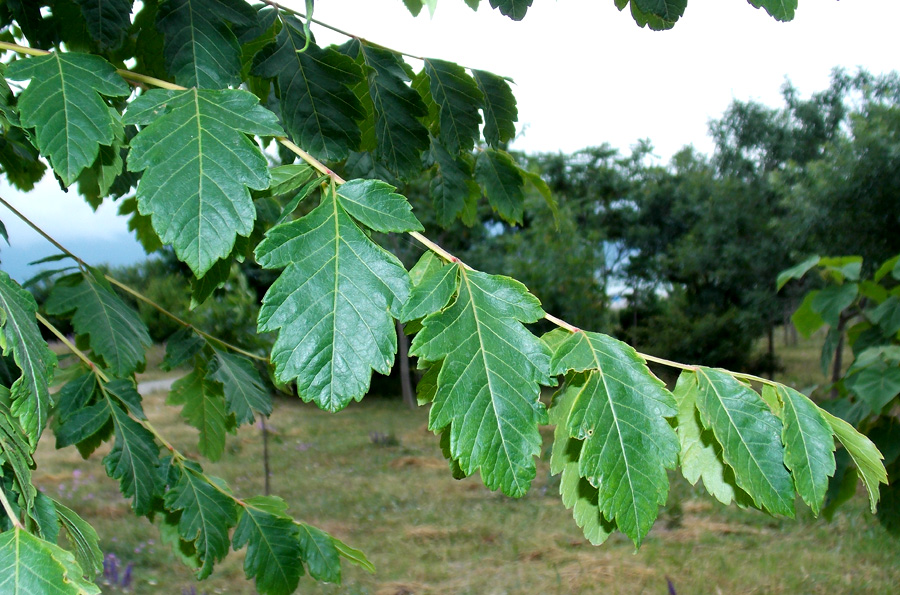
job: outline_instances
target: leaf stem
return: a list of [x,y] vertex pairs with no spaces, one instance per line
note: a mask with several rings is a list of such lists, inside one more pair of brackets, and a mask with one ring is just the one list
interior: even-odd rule
[[77,347],[56,327],[39,313],[36,313],[36,319],[61,341],[69,350],[90,367],[93,372],[104,382],[110,382],[110,378],[81,350]]
[[27,217],[10,204],[6,199],[0,196],[0,203],[13,213],[17,217],[41,236],[63,253],[75,260],[79,265],[83,269],[87,267],[86,263],[63,246],[57,241],[34,223]]
[[20,520],[13,510],[11,504],[8,500],[4,489],[0,488],[0,502],[12,524],[18,529],[23,530],[26,529]]

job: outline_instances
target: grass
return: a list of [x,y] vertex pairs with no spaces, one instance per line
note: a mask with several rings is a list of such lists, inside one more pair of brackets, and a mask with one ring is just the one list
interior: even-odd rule
[[[516,594],[667,593],[667,579],[679,593],[889,593],[900,583],[900,541],[886,533],[868,511],[865,496],[861,492],[829,522],[815,519],[799,500],[796,521],[723,506],[673,474],[669,503],[639,551],[620,534],[598,548],[588,544],[559,499],[557,481],[549,475],[547,460],[539,460],[538,475],[529,494],[518,501],[487,490],[477,477],[453,481],[436,439],[427,429],[427,410],[408,411],[396,400],[368,398],[335,416],[294,400],[279,400],[271,422],[272,491],[285,499],[296,517],[320,527],[365,552],[379,570],[375,575],[345,563],[343,585],[322,585],[304,577],[299,593],[399,595],[418,594]],[[242,571],[243,552],[231,554],[207,581],[197,584],[146,519],[136,519],[99,463],[102,450],[85,463],[73,448],[57,451],[46,439],[39,448],[36,484],[85,516],[100,532],[104,552],[115,554],[122,564],[133,563],[134,593],[238,593],[255,593]],[[239,496],[250,496],[263,491],[260,429],[247,426],[229,438],[224,460],[204,465],[210,473],[225,478]],[[181,423],[177,409],[164,405],[165,394],[148,395],[144,406],[150,420],[183,451],[196,456],[196,433]],[[119,592],[111,584],[103,592]]]

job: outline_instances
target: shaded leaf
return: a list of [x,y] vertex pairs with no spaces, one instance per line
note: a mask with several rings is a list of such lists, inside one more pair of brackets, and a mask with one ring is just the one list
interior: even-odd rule
[[301,548],[301,556],[305,563],[310,576],[320,581],[337,583],[341,582],[341,570],[339,556],[333,539],[326,533],[317,528],[301,522],[299,528],[299,540]]
[[189,327],[183,327],[168,338],[166,342],[166,352],[164,357],[160,366],[164,371],[171,371],[183,365],[189,361],[206,345],[206,340],[195,332],[193,328]]
[[429,190],[434,206],[437,223],[443,227],[449,226],[465,210],[467,202],[473,195],[476,201],[481,196],[481,190],[472,179],[473,169],[466,156],[453,156],[436,138],[432,137],[431,142],[431,154],[437,166],[435,175],[430,183]]
[[101,430],[109,422],[111,414],[107,400],[103,400],[90,406],[82,408],[66,419],[55,431],[57,449],[82,442]]
[[487,149],[478,155],[475,168],[475,179],[483,186],[486,195],[493,209],[506,221],[512,224],[521,223],[523,219],[524,199],[524,179],[519,168],[508,153],[491,149]]
[[285,594],[294,592],[303,573],[303,567],[300,560],[302,550],[298,534],[298,528],[287,513],[287,505],[277,497],[263,496],[245,499],[245,505],[233,535],[233,545],[235,550],[248,546],[243,568],[247,578],[255,578],[256,591],[265,594]]
[[546,413],[539,399],[540,384],[549,385],[549,349],[521,324],[537,321],[544,315],[537,299],[530,295],[522,284],[512,279],[463,269],[460,265],[454,264],[459,281],[457,295],[448,307],[425,318],[422,329],[413,340],[410,353],[431,362],[442,361],[437,390],[429,419],[429,430],[438,431],[450,426],[452,458],[458,459],[463,472],[469,475],[480,469],[485,485],[516,497],[524,495],[535,474],[534,456],[540,453],[541,441],[537,425],[546,421]]
[[503,15],[508,17],[515,21],[519,21],[523,19],[528,9],[532,4],[533,0],[490,0],[491,7],[499,10]]
[[407,272],[396,258],[372,242],[350,218],[339,195],[328,193],[318,207],[301,219],[280,225],[270,230],[256,251],[257,260],[265,268],[286,268],[265,295],[259,316],[259,332],[280,331],[271,354],[277,377],[282,383],[297,379],[299,395],[306,401],[314,401],[324,409],[335,411],[344,407],[352,399],[361,399],[368,389],[372,370],[385,374],[390,370],[397,347],[393,316],[397,316],[408,295],[409,283]]
[[769,15],[780,21],[789,21],[793,19],[798,5],[798,0],[748,0],[750,4],[757,8],[763,7],[767,11]]
[[156,89],[146,92],[130,104],[125,118],[129,124],[147,124],[131,142],[128,167],[132,171],[144,171],[137,193],[138,205],[141,213],[152,217],[153,226],[163,242],[172,244],[179,258],[190,266],[195,276],[201,277],[220,259],[231,253],[237,235],[248,236],[252,231],[256,213],[248,188],[260,190],[268,187],[270,180],[266,159],[259,147],[244,134],[275,135],[283,134],[273,114],[258,104],[257,98],[248,92],[237,90],[215,91],[169,91]]
[[120,490],[125,497],[133,498],[132,507],[136,514],[145,515],[150,511],[153,499],[160,494],[160,488],[157,471],[159,464],[159,448],[152,434],[137,422],[133,420],[118,406],[112,405],[108,408],[112,415],[115,433],[115,443],[113,449],[103,460],[108,475],[120,481]]
[[103,554],[99,547],[99,538],[94,528],[76,513],[59,502],[54,500],[55,509],[60,523],[65,530],[69,543],[75,547],[75,558],[87,577],[92,578],[103,571]]
[[480,70],[473,70],[472,75],[483,96],[482,110],[484,114],[484,137],[490,146],[497,148],[503,143],[507,143],[515,138],[515,123],[518,118],[518,113],[515,98],[506,79],[489,72]]
[[208,378],[204,369],[196,369],[189,374],[173,382],[167,401],[170,405],[183,405],[181,414],[189,424],[199,430],[199,450],[202,455],[212,461],[218,460],[224,452],[226,431],[229,426],[225,409],[225,398],[222,385]]
[[271,395],[262,381],[257,370],[249,360],[243,357],[220,351],[216,351],[215,357],[211,363],[207,378],[222,384],[228,413],[234,414],[237,424],[253,423],[256,414],[271,415],[273,406]]
[[779,273],[776,282],[776,287],[779,292],[787,282],[793,279],[800,279],[810,270],[819,263],[820,257],[816,255],[811,257],[804,261]]
[[484,100],[483,96],[475,82],[462,67],[454,63],[435,59],[425,59],[425,71],[429,79],[431,96],[439,108],[440,120],[440,128],[439,139],[451,154],[469,151],[473,149],[475,141],[479,136],[479,128],[481,121],[479,110]]
[[848,283],[841,285],[830,285],[818,291],[812,299],[810,305],[815,312],[819,314],[826,323],[833,327],[838,326],[841,312],[853,303],[858,294],[858,285],[854,283]]
[[14,80],[32,80],[18,98],[18,107],[22,126],[35,128],[37,146],[67,187],[71,185],[83,170],[95,162],[101,145],[111,145],[120,134],[122,126],[117,113],[104,102],[102,96],[113,97],[129,96],[130,89],[111,64],[99,56],[69,52],[54,52],[48,55],[18,60],[7,67],[5,76]]
[[107,50],[116,50],[122,45],[128,34],[131,23],[130,15],[132,10],[133,0],[76,0],[80,7],[91,36],[97,41],[100,48]]

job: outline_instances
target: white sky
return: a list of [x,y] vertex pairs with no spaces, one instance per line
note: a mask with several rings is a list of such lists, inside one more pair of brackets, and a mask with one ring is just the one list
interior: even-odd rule
[[[780,24],[742,0],[690,0],[685,16],[670,32],[655,32],[638,28],[629,14],[616,11],[613,0],[536,0],[523,21],[514,23],[491,8],[486,0],[476,14],[461,0],[439,0],[433,19],[426,9],[414,19],[400,0],[318,0],[315,15],[318,19],[367,39],[409,54],[446,59],[513,78],[518,102],[520,136],[513,148],[528,151],[570,151],[607,142],[625,152],[640,138],[649,138],[663,162],[687,143],[708,154],[713,148],[707,136],[707,122],[720,116],[733,99],[754,99],[773,106],[781,105],[780,87],[788,77],[804,96],[827,87],[831,68],[838,66],[880,73],[900,68],[896,25],[900,20],[900,0],[801,0],[794,22]],[[129,242],[125,221],[115,216],[115,205],[105,205],[97,215],[73,192],[64,195],[48,175],[34,194],[24,196],[0,182],[0,193],[64,243],[85,238]],[[3,247],[0,256],[4,263],[15,257],[15,247],[43,242],[1,207],[0,218],[8,227],[13,248]],[[313,31],[320,44],[341,43],[347,39],[314,24]],[[283,0],[283,4],[303,11],[304,0]],[[409,60],[417,70],[422,64]]]

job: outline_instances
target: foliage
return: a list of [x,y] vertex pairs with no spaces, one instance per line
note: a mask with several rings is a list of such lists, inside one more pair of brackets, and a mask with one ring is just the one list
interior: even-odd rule
[[[799,331],[807,336],[824,328],[828,331],[821,355],[822,373],[828,375],[831,366],[831,384],[811,388],[813,394],[825,399],[824,407],[846,425],[855,427],[870,438],[884,455],[888,483],[880,486],[880,499],[885,502],[896,501],[897,483],[900,479],[900,439],[896,409],[900,401],[900,274],[900,255],[888,259],[870,277],[862,274],[864,262],[861,257],[825,257],[814,256],[780,273],[778,280],[779,290],[793,280],[817,280],[821,286],[808,291],[792,318]],[[830,482],[828,514],[848,498],[841,486],[854,472],[842,464]],[[889,505],[879,511],[879,520],[894,533],[900,531],[896,512]],[[841,360],[845,341],[851,347],[852,359],[848,366]],[[858,472],[866,476],[857,462]]]
[[[56,281],[43,309],[72,321],[74,344],[39,312],[33,297],[0,273],[0,342],[15,371],[0,391],[0,501],[4,509],[0,553],[7,583],[45,572],[48,583],[75,592],[95,592],[97,536],[80,530],[79,560],[55,544],[61,516],[68,531],[84,526],[70,511],[61,513],[31,483],[34,450],[49,419],[60,447],[74,445],[85,458],[106,442],[112,443],[102,463],[136,513],[158,524],[162,537],[201,580],[232,550],[246,548],[245,573],[263,593],[286,593],[298,586],[301,568],[316,580],[338,582],[342,560],[372,568],[363,554],[288,513],[277,498],[242,497],[175,446],[146,417],[135,384],[149,332],[113,286],[172,318],[182,328],[167,340],[166,367],[191,366],[168,395],[188,423],[199,430],[197,451],[212,462],[224,454],[226,433],[273,411],[265,377],[332,412],[366,395],[373,371],[389,372],[397,349],[395,321],[402,318],[414,337],[411,350],[425,372],[418,399],[431,403],[429,422],[457,476],[480,473],[488,488],[523,496],[535,478],[542,426],[552,413],[560,429],[555,453],[564,501],[592,541],[600,542],[616,527],[640,545],[666,501],[669,471],[678,465],[679,412],[691,423],[699,417],[709,465],[748,505],[792,517],[795,492],[818,511],[836,437],[854,460],[874,506],[884,477],[880,454],[868,439],[780,385],[739,374],[667,362],[686,374],[682,406],[645,365],[654,359],[604,335],[583,331],[549,315],[518,280],[473,270],[420,233],[424,227],[397,186],[416,175],[427,175],[438,222],[475,222],[481,197],[506,225],[523,224],[526,182],[555,207],[546,183],[504,150],[518,116],[508,82],[501,77],[428,57],[418,73],[398,53],[356,38],[341,47],[319,47],[297,13],[271,3],[252,7],[243,0],[147,0],[129,24],[123,18],[127,2],[99,12],[93,2],[4,2],[1,7],[10,60],[8,78],[28,82],[2,97],[3,124],[46,158],[64,186],[76,185],[90,199],[130,195],[121,207],[148,249],[168,245],[192,277],[191,302],[197,306],[228,285],[234,264],[269,274],[257,321],[258,332],[278,332],[266,357],[211,335],[170,313],[139,292],[75,259],[75,272]],[[619,0],[640,25],[667,29],[682,15],[687,0]],[[411,271],[373,239],[404,232],[431,250]],[[54,377],[61,386],[56,400],[48,392],[56,359],[38,333],[38,320],[79,360]],[[513,19],[523,18],[530,0],[490,2]],[[563,328],[538,338],[526,325],[544,318]],[[785,2],[758,2],[779,19],[793,14]],[[562,377],[564,383],[549,409],[539,396]],[[277,140],[281,164],[263,150]],[[24,186],[35,183],[20,171],[9,179]],[[12,591],[35,591],[30,583],[17,583]],[[764,383],[762,395],[745,381]]]

